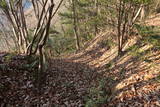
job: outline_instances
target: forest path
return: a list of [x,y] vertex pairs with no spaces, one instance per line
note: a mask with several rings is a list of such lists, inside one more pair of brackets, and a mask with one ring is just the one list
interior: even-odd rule
[[6,56],[4,53],[0,54],[0,106],[3,107],[7,105],[8,106],[22,106],[27,105],[27,107],[35,106],[40,105],[41,107],[58,106],[56,105],[63,107],[83,107],[85,103],[88,98],[87,98],[89,90],[95,83],[100,76],[99,74],[98,74],[91,68],[87,65],[83,63],[77,63],[67,59],[54,59],[50,62],[49,67],[49,69],[41,74],[40,85],[41,86],[38,85],[37,80],[37,68],[36,59],[35,61],[32,57],[30,62],[25,55],[18,55],[6,54]]
[[[100,79],[106,79],[105,86],[106,91],[111,91],[111,94],[103,106],[106,107],[112,107],[116,106],[121,107],[160,107],[160,81],[159,77],[160,73],[160,51],[153,48],[149,45],[143,45],[139,44],[139,38],[137,37],[130,39],[125,47],[125,52],[121,57],[117,56],[117,48],[113,46],[109,47],[106,47],[105,42],[101,43],[106,38],[113,33],[104,32],[87,44],[87,48],[76,54],[75,54],[61,58],[53,59],[49,62],[49,68],[46,72],[42,73],[41,83],[41,87],[37,87],[36,78],[37,80],[37,66],[35,61],[27,62],[24,55],[16,55],[1,53],[0,56],[0,107],[11,106],[22,106],[27,105],[28,107],[35,106],[39,105],[45,107],[58,105],[62,107],[84,107],[84,105],[88,99],[89,91],[92,87],[97,87]],[[140,53],[137,57],[134,52],[130,53],[129,47],[136,46],[138,45],[140,49]]]
[[[83,63],[90,66],[95,71],[100,73],[103,74],[103,78],[107,78],[106,90],[108,87],[112,90],[112,94],[108,100],[108,103],[103,106],[109,107],[107,106],[114,107],[112,106],[125,107],[152,107],[150,106],[156,107],[160,106],[160,102],[159,98],[160,92],[160,58],[160,51],[151,45],[143,45],[143,44],[140,37],[133,37],[126,43],[125,50],[124,54],[122,56],[118,56],[117,53],[117,47],[112,46],[111,48],[106,46],[104,47],[102,43],[105,38],[108,38],[108,34],[112,34],[113,33],[103,32],[102,34],[97,36],[97,37],[90,42],[92,43],[88,45],[86,49],[76,54],[67,57],[70,61],[74,62]],[[157,15],[153,18],[152,18],[148,20],[153,20],[147,25],[152,25],[158,27],[159,25],[160,20],[159,15]],[[129,50],[135,47],[138,47],[138,53],[136,53],[136,50]]]

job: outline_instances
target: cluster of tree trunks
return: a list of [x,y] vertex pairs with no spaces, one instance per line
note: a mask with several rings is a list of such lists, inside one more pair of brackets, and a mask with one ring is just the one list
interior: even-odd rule
[[[27,27],[26,23],[26,19],[24,9],[24,0],[15,0],[17,1],[9,0],[3,0],[1,1],[0,2],[0,8],[5,16],[12,26],[13,31],[15,38],[15,42],[17,46],[20,53],[24,53],[27,55],[32,55],[39,54],[39,72],[41,72],[45,70],[45,64],[44,47],[49,37],[49,33],[51,24],[51,21],[57,12],[63,1],[64,0],[61,0],[54,10],[54,8],[56,4],[54,4],[54,0],[32,0],[30,1],[32,4],[37,21],[36,29],[34,31],[33,35],[29,35],[29,30]],[[30,36],[32,38],[31,41],[29,40]]]
[[129,36],[130,36],[133,29],[133,26],[139,17],[140,15],[140,19],[143,20],[145,13],[144,15],[145,10],[145,6],[143,4],[135,5],[135,4],[131,2],[127,2],[123,0],[119,0],[119,3],[117,3],[116,8],[118,12],[117,13],[117,35],[118,51],[118,55],[121,55],[123,51],[123,48],[128,37]]

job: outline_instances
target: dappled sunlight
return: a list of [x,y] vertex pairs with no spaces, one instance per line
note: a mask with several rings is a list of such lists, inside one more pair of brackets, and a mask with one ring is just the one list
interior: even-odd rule
[[[112,91],[113,95],[112,94],[113,99],[120,99],[125,102],[126,98],[128,98],[131,100],[137,96],[137,97],[145,97],[145,93],[144,95],[143,92],[146,88],[147,87],[152,87],[156,84],[157,86],[156,78],[160,75],[159,68],[160,64],[156,64],[159,60],[160,59],[159,52],[153,52],[152,50],[153,46],[151,45],[140,45],[138,40],[139,39],[135,38],[134,39],[130,39],[127,43],[129,45],[125,47],[126,51],[124,53],[121,57],[117,56],[117,47],[112,47],[111,49],[107,50],[99,48],[94,48],[97,46],[90,48],[90,51],[85,51],[84,57],[83,54],[79,55],[83,57],[81,57],[75,58],[74,60],[78,62],[80,61],[81,62],[86,63],[96,70],[98,72],[102,72],[103,70],[103,75],[107,77],[113,77],[115,81],[115,83],[113,83]],[[134,45],[138,45],[139,46],[138,51],[141,55],[139,56],[135,56],[139,54],[137,53],[132,54],[132,52],[128,51],[128,48],[134,46]],[[97,52],[101,52],[101,55],[99,56],[95,53],[99,53]],[[95,51],[91,51],[95,49],[98,49]],[[154,90],[148,88],[148,90]],[[141,96],[139,94],[141,90]],[[106,64],[110,64],[109,66]],[[96,56],[98,57],[93,57]],[[152,61],[147,61],[150,60]],[[109,68],[106,67],[108,66]]]
[[0,0],[0,107],[19,107],[23,106],[30,107],[160,107],[160,16],[160,0],[77,0]]

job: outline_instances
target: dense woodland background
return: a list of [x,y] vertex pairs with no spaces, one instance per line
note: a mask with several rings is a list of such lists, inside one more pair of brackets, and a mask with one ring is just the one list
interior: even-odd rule
[[1,107],[6,107],[15,106],[19,107],[23,106],[30,107],[98,107],[160,107],[160,87],[159,83],[160,75],[160,0],[0,0],[0,103]]

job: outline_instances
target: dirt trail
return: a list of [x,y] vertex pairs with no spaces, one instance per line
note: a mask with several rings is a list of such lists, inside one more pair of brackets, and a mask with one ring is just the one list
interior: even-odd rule
[[[103,106],[109,107],[108,106],[114,107],[112,106],[125,107],[152,107],[150,106],[156,107],[160,106],[160,96],[159,98],[160,92],[160,84],[159,80],[160,72],[160,51],[156,50],[153,49],[151,45],[145,45],[140,46],[140,45],[139,42],[140,38],[138,37],[134,37],[128,41],[125,47],[125,53],[121,57],[117,56],[117,48],[115,47],[110,48],[101,46],[100,41],[101,43],[104,38],[107,38],[109,33],[102,33],[99,37],[95,38],[89,46],[83,51],[77,54],[73,55],[68,58],[70,61],[75,62],[83,63],[90,66],[93,69],[97,72],[103,72],[103,76],[109,78],[114,81],[111,82],[113,83],[109,83],[107,84],[112,84],[110,88],[112,89],[112,94],[109,99],[108,101],[109,103]],[[130,46],[134,46],[135,45],[139,45],[140,47],[140,50],[144,59],[139,58],[133,55],[128,51],[127,51]],[[159,15],[155,16],[155,17],[148,20],[150,23],[147,25],[159,26],[160,19]],[[106,85],[107,88],[110,85]]]
[[[23,106],[27,105],[27,107],[33,107],[37,106],[44,107],[52,107],[56,106],[65,107],[83,107],[86,101],[86,98],[88,94],[88,91],[97,80],[96,80],[100,75],[98,74],[92,69],[87,65],[85,63],[75,62],[71,61],[73,60],[63,59],[53,59],[50,63],[47,71],[41,74],[41,78],[38,83],[37,80],[37,70],[38,66],[32,57],[30,62],[27,57],[22,55],[15,55],[2,53],[1,55],[0,53],[0,105],[1,107],[10,106]],[[40,87],[38,84],[40,81]]]
[[[139,43],[140,37],[135,37],[129,40],[126,45],[124,53],[121,57],[117,56],[117,47],[113,46],[109,47],[103,46],[105,45],[100,43],[109,35],[113,34],[108,32],[104,32],[90,42],[91,43],[86,44],[87,48],[76,54],[61,58],[51,60],[49,64],[49,70],[43,74],[42,85],[40,90],[36,87],[35,80],[36,76],[34,72],[38,69],[37,68],[31,69],[24,69],[24,65],[33,64],[25,61],[22,56],[17,56],[8,62],[3,60],[4,54],[0,54],[0,103],[2,107],[6,106],[7,104],[15,106],[23,106],[24,104],[30,106],[37,106],[37,104],[45,107],[58,105],[62,107],[83,107],[86,100],[85,96],[88,94],[88,90],[95,84],[97,83],[99,79],[103,77],[108,78],[106,89],[111,89],[111,94],[106,102],[107,103],[102,106],[107,107],[160,107],[160,84],[159,80],[160,70],[160,51],[155,50],[149,45],[140,45]],[[137,44],[140,48],[141,53],[140,56],[144,56],[142,59],[138,57],[131,54],[128,48]]]

